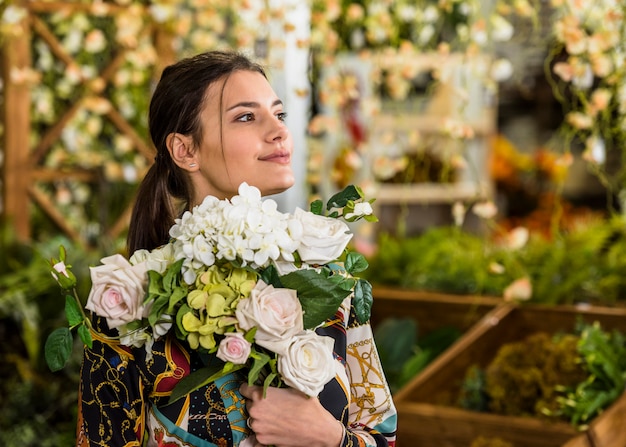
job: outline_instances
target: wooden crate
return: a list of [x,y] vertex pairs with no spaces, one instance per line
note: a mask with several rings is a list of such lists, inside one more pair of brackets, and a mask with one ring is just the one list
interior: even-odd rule
[[502,304],[488,313],[459,340],[394,396],[394,400],[398,409],[398,438],[400,446],[421,447],[469,447],[472,441],[479,436],[500,438],[512,443],[514,447],[626,447],[626,431],[623,427],[626,419],[626,399],[624,395],[606,411],[594,420],[587,432],[581,433],[566,422],[549,422],[527,417],[514,417],[472,412],[442,404],[458,394],[465,372],[470,365],[477,364],[484,367],[491,361],[502,344],[520,340],[532,333],[542,331],[553,333],[560,331],[573,331],[578,317],[588,322],[599,321],[605,329],[617,328],[626,331],[626,309],[603,308],[597,307],[582,308],[559,306],[517,306]]
[[451,326],[464,331],[468,330],[486,314],[502,302],[501,298],[464,295],[455,295],[377,286],[373,286],[373,303],[371,319],[372,327],[374,327],[386,318],[410,317],[415,319],[418,324],[420,334],[425,334],[442,327]]

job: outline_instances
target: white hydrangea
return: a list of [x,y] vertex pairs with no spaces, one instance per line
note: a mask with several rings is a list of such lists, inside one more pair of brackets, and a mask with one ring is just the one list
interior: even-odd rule
[[211,195],[192,210],[184,213],[170,230],[173,241],[175,259],[183,259],[183,277],[187,283],[194,283],[198,271],[214,264],[218,258],[237,262],[255,269],[265,267],[278,260],[293,262],[302,232],[301,223],[288,214],[279,212],[277,203],[271,199],[263,200],[258,189],[245,183],[239,186],[238,195],[229,200],[219,200]]

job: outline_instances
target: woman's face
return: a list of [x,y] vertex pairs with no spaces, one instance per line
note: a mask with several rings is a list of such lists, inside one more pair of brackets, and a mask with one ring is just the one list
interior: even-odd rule
[[237,194],[238,186],[243,182],[258,187],[263,195],[277,194],[294,185],[294,178],[291,166],[291,158],[293,150],[293,141],[284,122],[286,114],[283,110],[283,105],[264,76],[257,72],[249,71],[236,71],[229,76],[227,80],[214,83],[209,87],[200,119],[202,128],[202,141],[195,154],[199,169],[190,175],[195,189],[194,198],[195,204],[200,203],[208,194],[222,199],[231,197]]

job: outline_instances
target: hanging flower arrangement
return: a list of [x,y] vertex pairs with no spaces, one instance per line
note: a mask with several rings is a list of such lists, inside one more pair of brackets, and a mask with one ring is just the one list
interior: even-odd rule
[[[437,86],[454,85],[446,94],[455,107],[438,120],[429,131],[458,142],[474,138],[473,126],[463,119],[471,97],[472,81],[456,83],[455,67],[463,67],[468,72],[463,75],[467,80],[478,80],[487,96],[495,94],[498,83],[512,75],[512,64],[505,58],[495,57],[494,48],[500,42],[507,42],[514,38],[518,21],[534,23],[537,7],[528,0],[497,2],[491,9],[478,0],[414,1],[402,0],[391,2],[379,0],[353,1],[315,0],[312,4],[311,46],[315,59],[318,78],[318,97],[322,118],[316,120],[310,134],[315,137],[343,131],[344,137],[338,139],[331,166],[343,168],[342,175],[336,174],[337,186],[359,180],[358,171],[361,167],[385,172],[389,178],[406,167],[407,161],[397,147],[379,147],[386,141],[396,142],[403,138],[414,142],[426,137],[421,134],[382,136],[372,139],[368,132],[370,123],[375,120],[383,108],[398,108],[413,113],[420,108],[417,98],[433,96]],[[322,178],[315,171],[329,167],[318,161],[324,158],[324,144],[313,141],[311,147],[315,162],[310,165],[311,179]],[[358,63],[345,63],[346,68],[331,70],[345,54],[357,55]],[[360,66],[367,66],[366,78],[362,72],[360,82],[349,81]],[[354,116],[358,117],[363,138],[354,139]],[[363,178],[373,177],[369,171]]]
[[622,174],[610,170],[616,166],[609,159],[616,149],[619,153],[626,140],[626,63],[623,58],[626,47],[625,4],[616,0],[602,0],[592,3],[573,0],[553,0],[554,13],[553,32],[553,43],[548,60],[552,71],[554,96],[563,104],[566,115],[561,129],[566,142],[565,147],[570,147],[573,141],[583,146],[583,157],[600,177],[604,185],[617,192],[623,188]]

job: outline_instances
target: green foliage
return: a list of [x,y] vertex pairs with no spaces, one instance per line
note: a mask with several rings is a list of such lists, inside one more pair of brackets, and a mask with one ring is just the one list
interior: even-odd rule
[[310,269],[298,270],[284,275],[280,278],[283,286],[290,289],[298,290],[298,296],[304,313],[303,318],[305,330],[314,328],[327,319],[332,317],[341,303],[351,292],[355,284],[355,279],[333,274],[325,268],[318,271]]
[[[506,287],[519,278],[528,277],[532,285],[532,296],[529,302],[545,304],[572,304],[582,302],[599,305],[615,305],[626,298],[626,276],[622,274],[626,269],[626,223],[624,217],[614,216],[610,218],[591,221],[572,230],[560,233],[549,239],[542,236],[532,236],[522,248],[511,249],[486,236],[475,235],[456,227],[438,227],[428,229],[421,235],[403,239],[395,238],[387,234],[379,235],[377,254],[369,259],[370,268],[365,275],[373,283],[422,290],[428,290],[448,293],[503,296]],[[495,274],[492,265],[500,265],[504,271]]]
[[506,286],[515,278],[509,275],[497,275],[490,273],[489,266],[492,261],[498,259],[484,239],[455,227],[436,227],[428,230],[420,236],[401,239],[385,234],[381,235],[377,254],[371,259],[367,277],[373,283],[393,285],[414,289],[429,290],[451,293],[483,295],[500,295]]
[[569,422],[581,430],[622,394],[626,383],[626,338],[620,331],[604,332],[597,322],[591,324],[579,322],[576,333],[551,335],[544,332],[533,333],[521,340],[502,345],[493,360],[483,369],[473,364],[466,372],[458,404],[464,408],[476,411],[486,411],[504,415],[558,418]]
[[548,240],[540,238],[532,239],[529,244],[516,254],[519,264],[523,265],[533,284],[533,301],[548,304],[569,304],[579,302],[587,302],[606,305],[615,304],[626,289],[626,280],[619,270],[624,261],[617,261],[616,256],[626,255],[626,235],[623,228],[624,222],[621,217],[594,222]]
[[73,268],[79,282],[87,283],[88,268],[90,261],[101,258],[99,254],[85,251],[63,238],[53,238],[44,243],[34,243],[20,242],[9,226],[0,226],[0,249],[4,255],[0,257],[0,338],[3,342],[0,347],[0,403],[0,444],[9,447],[54,447],[73,444],[75,440],[78,376],[81,355],[79,349],[71,349],[74,355],[67,357],[64,370],[53,374],[46,364],[44,356],[44,342],[54,327],[67,326],[63,310],[64,294],[59,293],[59,287],[51,274],[48,259],[57,254],[59,245],[70,247],[78,262]]
[[466,372],[461,388],[459,400],[459,405],[463,408],[470,409],[475,411],[484,412],[488,411],[489,397],[485,391],[486,383],[486,376],[485,371],[476,365],[472,365]]
[[397,391],[419,373],[439,355],[460,337],[461,333],[458,329],[450,327],[442,327],[422,336],[418,337],[418,324],[413,318],[396,318],[390,317],[382,321],[374,330],[374,335],[381,362],[392,393]]
[[607,332],[603,331],[598,323],[590,325],[583,325],[578,346],[585,367],[590,374],[588,378],[559,400],[561,407],[560,415],[569,419],[572,424],[583,427],[620,396],[624,391],[626,380],[626,341],[623,333],[617,331]]

